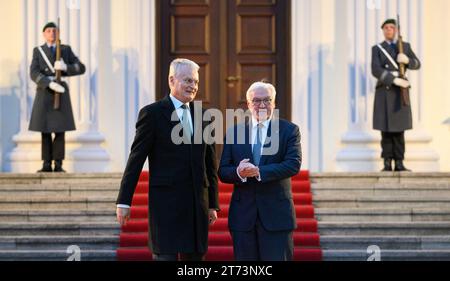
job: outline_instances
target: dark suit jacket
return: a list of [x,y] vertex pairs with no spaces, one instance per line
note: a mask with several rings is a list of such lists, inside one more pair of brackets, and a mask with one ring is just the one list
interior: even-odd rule
[[[249,125],[239,125],[233,128],[234,132],[234,144],[225,143],[219,169],[219,177],[223,182],[235,184],[230,206],[228,223],[231,231],[248,231],[254,227],[258,215],[264,227],[270,231],[292,230],[296,228],[296,219],[291,188],[291,177],[299,172],[301,164],[301,157],[300,134],[298,126],[283,119],[279,119],[279,129],[274,131],[271,120],[268,130],[268,136],[279,133],[279,150],[273,155],[262,155],[259,166],[261,179],[260,183],[254,178],[247,179],[247,183],[242,183],[236,172],[237,167],[242,159],[248,158],[252,160],[252,149],[249,140]],[[237,144],[238,131],[240,126],[245,126],[245,144]],[[271,145],[266,143],[264,149]]]
[[[165,98],[141,109],[136,126],[136,134],[122,180],[117,203],[131,205],[132,199],[139,176],[146,158],[148,158],[150,175],[149,184],[149,222],[150,246],[155,253],[164,254],[206,252],[208,235],[208,208],[218,208],[217,169],[215,150],[215,146],[203,142],[199,144],[174,144],[171,139],[172,128],[177,125],[180,121],[171,121],[171,116],[175,109],[168,95]],[[193,104],[190,105],[194,130],[199,129],[193,111]],[[203,130],[209,123],[199,120]]]

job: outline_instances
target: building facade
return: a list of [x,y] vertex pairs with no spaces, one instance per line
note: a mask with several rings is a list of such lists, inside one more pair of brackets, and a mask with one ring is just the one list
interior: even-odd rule
[[0,47],[0,170],[4,172],[35,172],[40,166],[40,135],[27,130],[35,89],[28,72],[33,47],[43,43],[41,32],[43,25],[60,17],[62,42],[71,46],[87,68],[86,74],[69,80],[77,131],[67,134],[66,169],[72,172],[120,172],[124,168],[134,135],[134,127],[139,109],[167,94],[167,66],[171,59],[178,56],[192,58],[202,66],[199,97],[208,106],[223,109],[243,106],[246,87],[254,80],[266,79],[274,83],[278,89],[277,102],[282,115],[301,127],[304,163],[301,168],[313,171],[377,171],[381,169],[379,132],[372,130],[372,119],[375,81],[370,72],[371,47],[382,40],[380,25],[385,19],[401,14],[403,38],[410,43],[423,64],[421,71],[410,73],[414,129],[407,132],[406,165],[415,171],[450,171],[450,84],[446,82],[450,76],[450,35],[445,31],[450,29],[449,4],[447,0],[244,0],[28,0],[14,1],[0,0],[0,30],[5,36]]

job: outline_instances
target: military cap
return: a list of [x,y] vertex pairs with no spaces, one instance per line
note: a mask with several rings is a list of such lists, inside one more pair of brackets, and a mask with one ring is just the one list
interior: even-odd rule
[[395,19],[388,19],[382,24],[381,29],[383,29],[385,25],[390,24],[397,25],[397,23]]
[[56,28],[57,26],[54,22],[51,22],[47,23],[44,27],[42,31],[45,32],[46,29],[49,28]]

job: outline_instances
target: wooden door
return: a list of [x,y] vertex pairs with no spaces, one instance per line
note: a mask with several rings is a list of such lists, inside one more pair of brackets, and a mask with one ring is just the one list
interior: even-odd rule
[[280,110],[280,116],[289,119],[291,115],[290,108],[290,85],[291,81],[290,72],[290,0],[157,0],[158,17],[157,52],[157,92],[156,97],[160,99],[169,93],[167,78],[170,63],[174,58],[182,57],[194,60],[201,66],[200,75],[200,88],[196,99],[203,101],[205,107],[220,108],[224,113],[226,108],[246,107],[245,93],[247,89],[252,82],[263,80],[273,83],[277,90],[277,106]]

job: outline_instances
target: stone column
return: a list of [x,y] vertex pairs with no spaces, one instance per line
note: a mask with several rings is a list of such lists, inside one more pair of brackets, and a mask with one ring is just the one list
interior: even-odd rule
[[[348,35],[350,51],[349,62],[348,60],[350,75],[349,100],[350,106],[348,130],[341,139],[343,147],[337,154],[337,170],[342,171],[377,171],[382,168],[380,140],[380,132],[372,130],[373,102],[376,82],[371,73],[371,47],[377,43],[383,41],[380,25],[387,18],[396,18],[397,13],[401,15],[402,30],[404,39],[412,44],[413,48],[420,59],[424,61],[423,52],[422,28],[423,10],[423,0],[398,1],[386,0],[347,0]],[[416,171],[439,171],[438,154],[429,147],[432,137],[426,131],[422,124],[422,106],[426,100],[423,91],[422,74],[420,70],[408,72],[412,86],[411,97],[414,130],[406,132],[406,166]]]
[[12,138],[17,146],[9,155],[10,165],[7,169],[13,172],[35,172],[41,165],[40,134],[28,131],[31,110],[35,93],[35,84],[29,78],[29,66],[31,62],[33,48],[44,43],[41,33],[43,25],[49,21],[56,21],[59,15],[61,21],[61,39],[63,44],[69,44],[80,59],[86,66],[86,73],[81,76],[69,78],[70,93],[77,130],[66,134],[66,159],[63,167],[69,172],[108,172],[109,156],[107,152],[101,145],[105,140],[103,136],[98,130],[98,77],[98,13],[98,0],[48,0],[44,1],[22,0],[23,5],[24,33],[23,60],[21,71],[21,98],[20,131]]
[[306,0],[291,1],[291,29],[292,51],[292,102],[291,109],[293,122],[299,125],[302,136],[302,169],[311,169],[310,164],[310,147],[309,142],[310,136],[310,132],[308,124],[309,118],[309,112],[308,108],[309,98],[309,88],[308,77],[310,65],[307,62],[311,59],[309,43],[311,41],[310,24],[311,17],[310,14],[310,1]]
[[325,51],[331,42],[326,41],[326,36],[324,30],[329,25],[330,21],[325,12],[328,9],[333,8],[332,1],[326,0],[319,0],[315,1],[305,0],[296,0],[291,2],[291,19],[292,61],[291,65],[292,69],[292,105],[291,109],[293,122],[299,125],[302,136],[302,169],[308,169],[314,171],[322,171],[323,167],[323,137],[322,133],[323,117],[323,105],[324,91],[323,84],[324,72],[323,74]]

